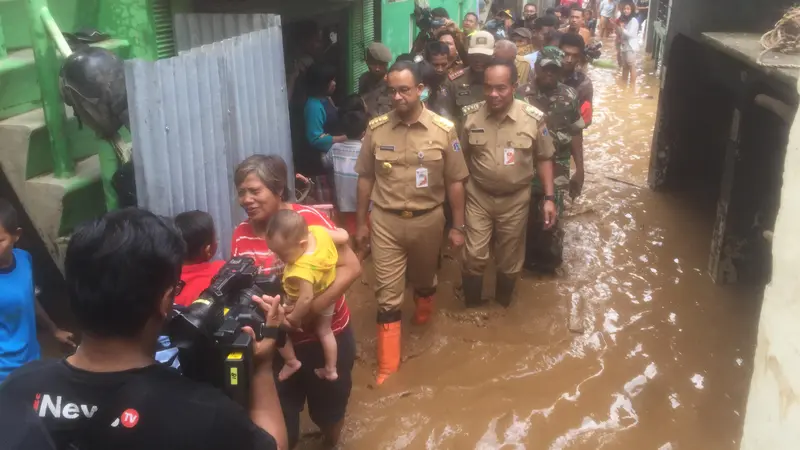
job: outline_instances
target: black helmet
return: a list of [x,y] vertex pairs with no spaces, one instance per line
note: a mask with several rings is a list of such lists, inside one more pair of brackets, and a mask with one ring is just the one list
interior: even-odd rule
[[77,50],[65,60],[59,76],[60,92],[66,104],[72,107],[75,114],[82,123],[90,127],[101,139],[110,139],[123,126],[129,126],[127,101],[123,60],[109,50],[96,47],[85,47]]

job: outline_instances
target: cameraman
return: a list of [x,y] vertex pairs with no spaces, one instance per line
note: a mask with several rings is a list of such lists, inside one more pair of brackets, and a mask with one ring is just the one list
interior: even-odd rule
[[[250,415],[220,391],[209,386],[191,381],[172,369],[156,364],[153,357],[157,339],[173,306],[174,291],[180,276],[184,245],[179,234],[152,213],[137,209],[117,210],[79,228],[71,238],[66,252],[65,275],[71,308],[82,332],[82,341],[75,354],[63,360],[33,362],[13,372],[0,388],[0,406],[17,409],[20,415],[32,406],[58,449],[283,449],[287,448],[286,429],[272,374],[275,341],[267,338],[255,343],[253,388]],[[266,297],[259,303],[265,311],[267,326],[276,326],[283,322],[283,312],[276,299]]]

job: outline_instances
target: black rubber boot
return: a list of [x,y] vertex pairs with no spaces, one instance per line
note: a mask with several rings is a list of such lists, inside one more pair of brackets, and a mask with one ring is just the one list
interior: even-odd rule
[[506,308],[510,306],[516,283],[518,278],[518,274],[510,275],[497,273],[496,282],[496,294],[495,299],[498,303]]
[[483,303],[482,299],[483,277],[482,275],[462,275],[462,289],[464,297],[465,305],[468,308],[473,308],[481,306]]

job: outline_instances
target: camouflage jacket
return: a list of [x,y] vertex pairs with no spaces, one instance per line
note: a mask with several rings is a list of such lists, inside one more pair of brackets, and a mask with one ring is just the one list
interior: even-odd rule
[[366,92],[362,92],[361,96],[365,103],[369,117],[376,117],[387,113],[392,110],[391,96],[390,96],[387,83],[383,80],[382,80],[372,86]]
[[585,126],[584,119],[581,117],[577,91],[561,83],[552,91],[541,91],[533,82],[519,87],[517,92],[518,96],[528,103],[540,108],[546,115],[546,124],[553,137],[556,148],[556,159],[569,159],[571,154],[571,147],[573,136],[579,135]]

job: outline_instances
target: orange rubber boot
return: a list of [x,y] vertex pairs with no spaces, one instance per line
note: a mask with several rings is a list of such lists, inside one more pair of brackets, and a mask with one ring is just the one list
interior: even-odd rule
[[432,295],[425,297],[415,297],[414,301],[416,306],[413,321],[415,325],[424,325],[429,322],[434,312],[434,298]]
[[383,384],[390,375],[398,371],[400,362],[401,352],[401,321],[384,324],[378,324],[377,355],[378,363],[378,372],[376,382],[377,386]]

